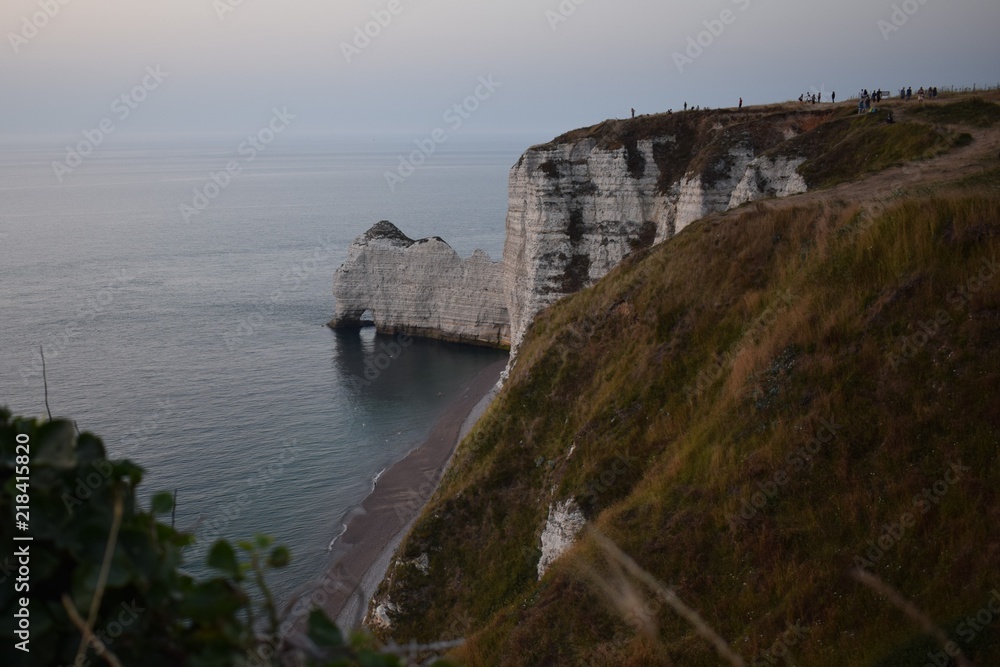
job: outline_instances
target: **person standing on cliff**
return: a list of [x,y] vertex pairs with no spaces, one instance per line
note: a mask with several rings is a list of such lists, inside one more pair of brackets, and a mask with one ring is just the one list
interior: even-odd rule
[[836,98],[836,93],[834,90],[831,95],[831,104],[835,104]]
[[635,117],[635,109],[633,108],[631,108],[631,116],[633,120]]
[[739,99],[739,105],[738,107],[741,111],[743,104],[743,99],[741,96]]

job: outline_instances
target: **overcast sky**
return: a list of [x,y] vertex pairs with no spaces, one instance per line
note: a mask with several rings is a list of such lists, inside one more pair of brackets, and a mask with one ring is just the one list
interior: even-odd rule
[[[157,133],[240,134],[264,127],[276,106],[296,115],[291,133],[302,136],[319,133],[370,136],[388,133],[423,135],[445,124],[445,112],[463,101],[476,110],[462,113],[462,133],[527,133],[547,137],[608,118],[680,108],[684,102],[714,107],[788,100],[810,89],[836,91],[841,98],[863,87],[994,84],[1000,81],[1000,2],[993,0],[840,0],[833,2],[790,0],[216,0],[4,0],[0,5],[0,85],[3,91],[0,137],[75,136],[108,118],[122,135]],[[117,100],[145,83],[147,88],[129,99],[129,114]],[[160,81],[146,73],[157,68],[166,75]],[[356,38],[366,27],[375,37]],[[380,14],[384,27],[374,23],[373,12]],[[482,88],[480,76],[495,83]]]

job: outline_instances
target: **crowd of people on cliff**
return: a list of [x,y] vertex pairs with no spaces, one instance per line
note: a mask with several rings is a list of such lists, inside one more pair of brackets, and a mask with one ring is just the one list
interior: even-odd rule
[[878,111],[877,105],[881,103],[883,95],[888,96],[888,93],[884,93],[880,89],[870,92],[864,88],[859,95],[858,110],[858,114],[871,113]]
[[[870,113],[877,110],[883,99],[889,97],[888,91],[863,89],[858,96],[858,108],[859,114]],[[798,99],[800,103],[807,104],[823,103],[823,92],[808,92],[800,95]],[[917,101],[924,101],[924,99],[937,99],[939,90],[935,87],[926,88],[922,87],[917,90]],[[900,101],[911,101],[914,95],[912,87],[900,88],[899,97]],[[830,103],[836,104],[836,91],[830,94]]]
[[[858,114],[874,113],[878,111],[878,106],[884,98],[888,98],[891,94],[887,91],[863,89],[859,94]],[[807,104],[815,104],[822,103],[823,92],[802,93],[798,98],[800,103]],[[918,101],[922,102],[925,98],[933,100],[938,98],[938,89],[934,87],[920,87],[917,92]],[[899,100],[906,102],[911,101],[913,96],[912,86],[899,89]],[[690,105],[684,101],[684,111],[701,111],[701,106]],[[836,93],[834,90],[830,95],[830,104],[836,104]],[[743,100],[740,96],[737,109],[743,110]],[[634,107],[631,112],[632,119],[636,118],[636,113]],[[892,123],[891,111],[887,122]],[[673,113],[672,108],[667,113]],[[709,110],[706,106],[705,110]]]
[[[800,103],[808,103],[813,104],[822,103],[822,91],[814,93],[811,92],[802,94],[798,98]],[[836,103],[836,92],[834,91],[831,95],[831,103]]]
[[[686,102],[684,102],[683,107],[685,111],[700,111],[702,110],[709,111],[712,109],[709,107],[704,107],[704,109],[700,106],[690,105]],[[634,108],[631,108],[631,118],[635,119],[642,116],[637,116]],[[667,114],[673,114],[673,109],[671,108],[666,111]],[[739,103],[739,108],[742,108],[742,98],[740,98]]]
[[[872,113],[876,112],[884,96],[888,97],[890,93],[879,90],[872,92],[865,89],[859,94],[858,110],[858,114]],[[935,87],[924,88],[920,87],[917,92],[918,101],[923,102],[925,98],[932,99],[937,99],[939,90]],[[899,100],[905,102],[911,101],[913,97],[913,91],[912,87],[906,87],[899,90]]]
[[[925,92],[925,87],[921,87],[917,90],[918,101],[924,101],[925,96],[930,99],[937,99],[938,95],[938,89],[935,87],[928,87]],[[912,101],[913,92],[912,87],[900,88],[900,101]]]

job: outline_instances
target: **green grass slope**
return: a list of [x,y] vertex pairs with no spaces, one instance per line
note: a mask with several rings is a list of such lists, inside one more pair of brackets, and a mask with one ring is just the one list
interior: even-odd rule
[[884,596],[852,579],[851,571],[862,566],[910,600],[979,665],[1000,664],[1000,408],[1000,171],[994,167],[973,179],[900,193],[871,210],[830,197],[758,204],[700,221],[666,243],[630,258],[597,285],[557,304],[536,319],[505,389],[461,447],[450,470],[405,544],[378,597],[395,605],[392,635],[398,640],[470,639],[454,657],[469,665],[723,665],[714,648],[654,592],[610,562],[588,533],[537,581],[538,544],[551,504],[573,499],[594,526],[704,618],[748,664],[865,665],[931,665],[941,646]]

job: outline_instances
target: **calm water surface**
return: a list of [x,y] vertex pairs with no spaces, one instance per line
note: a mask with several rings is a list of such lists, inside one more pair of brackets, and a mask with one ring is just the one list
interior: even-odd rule
[[103,437],[112,457],[130,457],[148,470],[141,494],[178,490],[177,525],[197,532],[200,544],[189,552],[192,570],[200,573],[206,543],[218,535],[235,540],[266,532],[293,549],[293,564],[273,579],[282,597],[324,571],[329,541],[340,531],[340,518],[370,492],[373,477],[420,442],[463,385],[500,353],[422,340],[404,348],[369,386],[357,382],[391,338],[331,332],[324,324],[332,314],[332,276],[352,239],[380,219],[390,219],[412,237],[441,235],[464,257],[479,246],[498,259],[502,249],[508,170],[529,143],[515,140],[446,147],[393,193],[387,187],[383,172],[396,166],[406,144],[387,140],[365,143],[306,142],[268,147],[187,224],[178,211],[236,154],[237,142],[198,145],[124,144],[103,147],[59,183],[51,170],[61,146],[0,146],[0,402],[21,415],[45,412],[37,346],[45,345],[52,410]]

